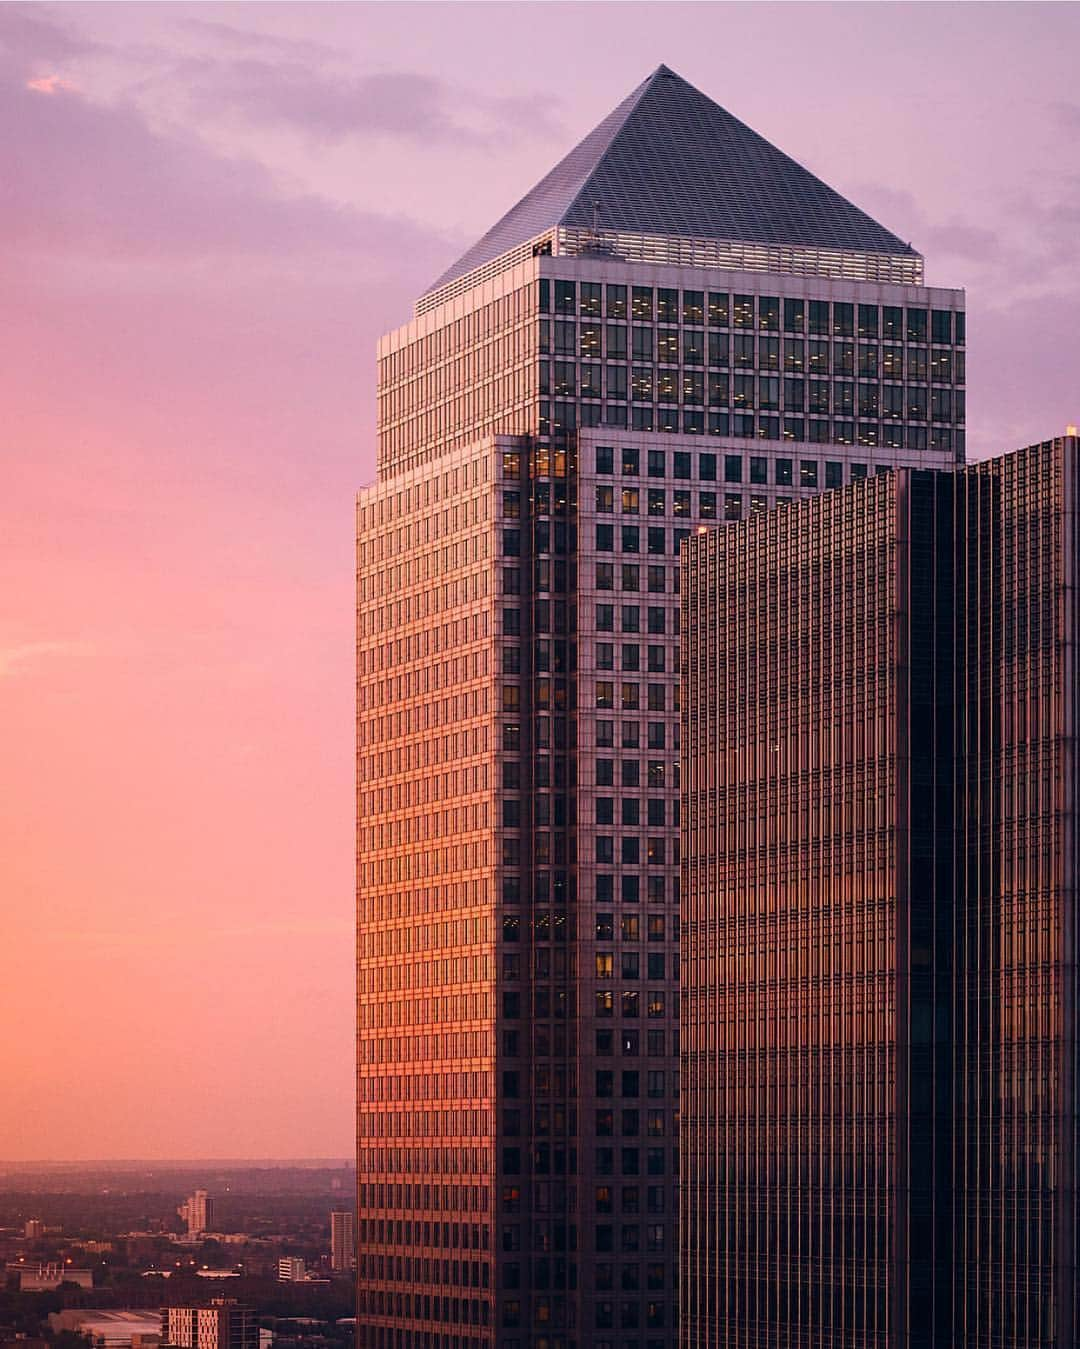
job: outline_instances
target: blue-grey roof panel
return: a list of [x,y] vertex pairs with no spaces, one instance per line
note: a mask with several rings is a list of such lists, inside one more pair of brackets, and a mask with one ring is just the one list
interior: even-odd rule
[[634,233],[892,254],[913,255],[915,250],[666,67],[661,65],[514,207],[430,287],[432,291],[554,226],[561,225]]
[[500,255],[560,222],[586,182],[594,172],[635,103],[647,89],[651,80],[646,80],[635,90],[538,183],[469,250],[431,286],[432,290]]

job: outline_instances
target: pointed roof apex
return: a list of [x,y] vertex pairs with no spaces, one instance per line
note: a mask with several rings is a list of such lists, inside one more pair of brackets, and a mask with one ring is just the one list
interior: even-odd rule
[[662,63],[429,289],[435,290],[559,225],[609,232],[917,257],[916,251],[668,68]]

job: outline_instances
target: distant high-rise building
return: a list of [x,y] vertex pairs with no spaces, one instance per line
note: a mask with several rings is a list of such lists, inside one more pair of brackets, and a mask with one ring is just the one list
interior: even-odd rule
[[331,1269],[336,1272],[344,1272],[354,1268],[356,1255],[355,1230],[355,1215],[352,1209],[330,1211],[331,1260]]
[[177,1209],[177,1213],[186,1224],[188,1236],[195,1236],[213,1228],[214,1220],[214,1201],[206,1190],[198,1189]]
[[259,1349],[259,1335],[257,1319],[254,1309],[229,1298],[212,1299],[208,1305],[164,1308],[161,1314],[161,1335],[163,1345],[178,1349]]
[[414,320],[379,343],[379,477],[358,504],[358,1339],[362,1349],[457,1345],[457,1349],[670,1349],[676,1336],[679,858],[678,544],[699,525],[737,519],[897,465],[951,466],[963,459],[965,330],[962,292],[925,287],[920,255],[663,66],[639,87],[417,302]]
[[35,1218],[31,1218],[26,1221],[24,1227],[24,1237],[28,1240],[35,1240],[39,1239],[45,1235],[45,1225],[43,1221]]
[[1072,1349],[1078,1342],[1077,1085],[1080,539],[1078,442],[1074,435],[950,473],[902,470],[690,540],[685,553],[682,599],[685,674],[683,823],[688,887],[683,913],[682,1345],[687,1349],[763,1346]]

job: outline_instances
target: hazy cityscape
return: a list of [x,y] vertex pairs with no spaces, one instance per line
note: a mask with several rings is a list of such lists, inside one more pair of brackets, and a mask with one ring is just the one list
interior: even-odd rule
[[[1076,1349],[1080,1342],[1080,487],[1076,99],[1047,96],[1080,41],[1080,5],[10,5],[0,11],[0,94],[20,147],[5,163],[10,431],[0,428],[0,466],[10,472],[11,614],[0,610],[0,889],[9,959],[0,982],[0,1349]],[[650,24],[674,20],[670,59]]]
[[0,1302],[0,1341],[34,1349],[46,1340],[69,1349],[84,1349],[86,1339],[106,1349],[151,1349],[161,1343],[178,1343],[162,1329],[162,1306],[199,1308],[223,1297],[252,1310],[254,1317],[246,1339],[228,1349],[254,1349],[271,1344],[312,1349],[353,1344],[355,1168],[343,1162],[216,1163],[120,1163],[0,1166],[0,1254],[5,1276]]

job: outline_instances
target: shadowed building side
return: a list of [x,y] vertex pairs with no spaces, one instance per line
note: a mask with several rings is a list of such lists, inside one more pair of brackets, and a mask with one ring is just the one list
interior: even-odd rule
[[1076,1041],[1077,579],[1077,440],[1071,436],[951,473],[903,470],[689,541],[683,593],[686,894],[684,922],[682,1344],[690,1346],[1015,1346],[1066,1349],[1076,1343]]

